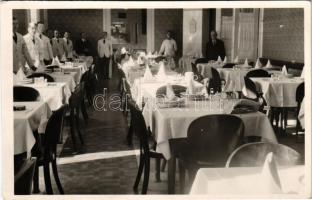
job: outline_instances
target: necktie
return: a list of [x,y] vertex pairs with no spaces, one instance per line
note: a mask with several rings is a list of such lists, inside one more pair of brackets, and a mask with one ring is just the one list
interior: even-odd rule
[[35,44],[35,40],[34,36],[32,40],[33,44]]
[[57,39],[57,43],[59,43],[59,39]]
[[40,33],[39,38],[42,39],[42,35]]
[[67,38],[67,44],[69,44],[69,40]]
[[52,39],[50,39],[50,43],[52,46]]
[[15,42],[16,44],[17,42],[17,38],[16,33],[14,33],[13,38],[13,39]]
[[105,40],[103,40],[103,44],[105,44]]

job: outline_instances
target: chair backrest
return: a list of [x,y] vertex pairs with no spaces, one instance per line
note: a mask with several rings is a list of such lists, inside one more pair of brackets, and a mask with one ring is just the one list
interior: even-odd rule
[[56,69],[61,68],[57,65],[49,65],[51,66],[47,66],[46,68],[53,71]]
[[219,114],[221,115],[209,115],[197,118],[190,125],[187,132],[187,145],[188,153],[187,157],[193,159],[198,162],[199,161],[209,162],[224,166],[229,155],[241,144],[243,140],[244,130],[244,125],[242,120],[238,117],[231,115]]
[[141,150],[145,153],[148,154],[149,150],[148,135],[148,133],[144,118],[141,111],[139,109],[135,102],[132,100],[130,100],[126,103],[128,103],[128,107],[130,108],[131,117],[131,121],[133,126],[133,131],[139,139],[140,143]]
[[195,65],[195,66],[200,63],[207,63],[210,61],[206,58],[199,58],[197,59],[196,59],[194,63]]
[[255,94],[257,97],[255,100],[257,101],[260,95],[258,91],[257,90],[256,84],[249,78],[248,77],[244,77],[244,80],[246,89],[247,89],[251,92]]
[[45,148],[49,148],[50,150],[55,151],[57,143],[60,141],[60,137],[62,130],[63,125],[63,121],[66,109],[67,106],[65,104],[58,109],[59,110],[53,111],[53,113],[48,120],[45,132],[45,137],[44,144]]
[[232,68],[236,65],[233,63],[227,63],[222,67],[225,68]]
[[301,156],[298,152],[291,148],[287,146],[282,144],[278,144],[262,142],[258,142],[252,143],[245,144],[236,149],[229,157],[226,164],[226,167],[250,167],[263,166],[265,160],[268,153],[273,152],[277,165],[281,166],[284,165],[296,165],[300,163]]
[[209,78],[208,92],[210,95],[210,89],[213,88],[213,91],[216,92],[221,92],[221,78],[219,73],[215,68],[211,67],[212,78],[210,80]]
[[249,71],[246,75],[246,77],[270,77],[270,75],[266,70],[260,69],[256,69]]
[[71,108],[78,107],[80,106],[82,101],[83,101],[84,94],[85,82],[80,82],[76,87],[74,91],[70,97],[69,100],[69,105]]
[[[185,86],[177,85],[172,85],[172,88],[176,96],[180,97],[181,95],[181,93],[186,92],[186,88],[187,89]],[[156,92],[156,96],[158,97],[158,96],[162,97],[166,95],[166,87],[168,86],[163,86],[159,88],[158,88]]]
[[36,162],[36,158],[29,158],[31,159],[27,159],[21,168],[14,177],[14,191],[15,195],[24,195],[31,194],[32,188],[32,184],[35,168]]
[[31,101],[38,101],[40,100],[40,96],[39,92],[35,89],[30,87],[20,86],[14,86],[13,89],[13,98],[14,102]]
[[51,76],[45,73],[34,73],[28,76],[26,77],[29,78],[33,78],[44,77],[44,79],[47,79],[47,82],[55,82],[54,78]]
[[300,105],[303,99],[305,94],[304,87],[304,82],[302,83],[297,87],[296,92],[296,100],[298,104],[299,105]]
[[83,82],[87,82],[89,78],[89,76],[90,70],[89,70],[85,72],[84,72],[81,77],[80,82],[80,83]]
[[122,78],[122,86],[125,93],[131,96],[131,88],[126,78]]

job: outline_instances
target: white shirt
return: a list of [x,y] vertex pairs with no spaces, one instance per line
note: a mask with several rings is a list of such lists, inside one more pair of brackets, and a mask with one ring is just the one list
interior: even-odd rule
[[113,54],[113,51],[111,42],[107,39],[105,39],[105,43],[104,44],[104,39],[100,39],[99,41],[98,39],[98,49],[97,47],[98,54],[100,58],[103,58],[104,56],[108,58],[109,57]]
[[73,58],[73,44],[72,40],[64,38],[63,37],[64,42],[64,46],[65,54],[67,58]]
[[176,41],[173,39],[165,39],[162,43],[159,53],[160,54],[164,53],[165,56],[169,56],[174,57],[175,55],[176,50],[177,52],[177,48]]
[[[53,54],[52,47],[50,41],[50,39],[46,36],[44,34],[39,34],[38,32],[37,36],[40,42],[39,45],[40,43],[40,49],[39,49],[41,56],[42,54],[42,59],[49,60],[53,59]],[[40,36],[41,35],[41,39]]]
[[[40,52],[40,43],[39,39],[36,35],[32,36],[29,33],[23,36],[29,53],[32,60],[36,67],[37,67],[36,63],[43,60],[43,57]],[[34,43],[33,41],[34,39]]]
[[64,42],[63,38],[54,38],[56,37],[52,38],[52,46],[53,54],[54,58],[56,56],[60,57],[58,58],[61,59],[65,53],[64,46]]

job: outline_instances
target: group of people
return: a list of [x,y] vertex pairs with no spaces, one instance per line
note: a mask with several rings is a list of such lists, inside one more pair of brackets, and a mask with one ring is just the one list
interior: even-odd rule
[[81,33],[81,37],[74,45],[70,35],[70,31],[65,31],[62,38],[58,30],[53,30],[53,36],[48,37],[45,33],[46,30],[43,22],[39,22],[35,23],[32,22],[28,23],[27,34],[23,36],[18,32],[19,23],[17,19],[13,17],[13,72],[15,73],[21,68],[25,72],[34,72],[40,67],[48,65],[52,63],[53,58],[58,57],[59,60],[66,61],[72,61],[75,57],[82,56],[87,56],[91,55],[91,47],[90,42],[86,38],[86,33]]

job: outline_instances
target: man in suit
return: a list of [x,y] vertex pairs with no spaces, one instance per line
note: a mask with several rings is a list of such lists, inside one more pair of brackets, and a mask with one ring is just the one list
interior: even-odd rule
[[109,77],[109,69],[111,57],[113,54],[112,44],[108,38],[107,40],[107,32],[103,32],[102,37],[99,41],[98,39],[97,52],[99,57],[98,62],[99,63],[98,68],[99,71],[102,79],[108,79]]
[[86,33],[82,32],[81,34],[81,38],[80,39],[76,41],[75,46],[75,50],[78,55],[85,56],[91,56],[91,43],[87,40],[87,36]]
[[40,61],[43,60],[43,56],[40,51],[40,42],[39,38],[36,35],[37,26],[36,23],[30,22],[28,25],[28,32],[27,34],[23,36],[27,47],[31,58],[34,64],[35,68],[41,67],[39,66],[41,65]]
[[223,41],[219,39],[217,39],[217,32],[214,30],[213,29],[210,33],[210,39],[207,44],[206,47],[206,58],[209,60],[217,60],[219,55],[222,59],[224,59],[225,55],[225,49]]
[[28,66],[33,70],[37,69],[34,66],[33,62],[28,51],[26,44],[23,37],[20,33],[16,32],[18,31],[19,24],[18,21],[14,16],[13,18],[13,72],[16,73],[22,66],[23,71],[26,72],[25,64],[27,61]]
[[52,44],[53,56],[55,57],[57,56],[60,61],[62,59],[64,54],[65,54],[64,45],[64,40],[58,36],[60,36],[60,35],[58,30],[54,30],[54,37],[52,39]]
[[73,60],[74,53],[73,50],[73,43],[71,39],[70,38],[70,33],[71,32],[67,31],[65,33],[64,31],[64,36],[63,41],[64,39],[64,45],[65,55],[68,61],[69,60]]
[[44,65],[48,65],[51,64],[53,57],[52,44],[51,46],[50,39],[42,33],[45,31],[45,27],[43,23],[44,22],[38,22],[37,25],[37,34],[36,34],[39,39],[40,43],[40,51],[42,55],[42,61]]

